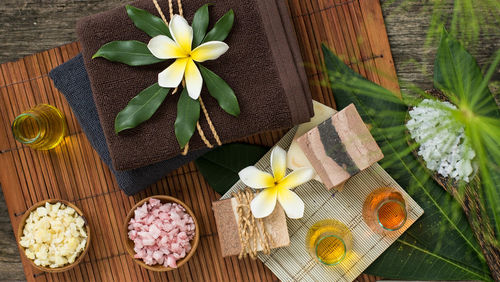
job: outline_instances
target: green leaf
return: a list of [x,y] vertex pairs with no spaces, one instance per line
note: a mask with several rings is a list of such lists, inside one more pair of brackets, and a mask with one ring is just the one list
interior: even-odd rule
[[217,21],[213,28],[209,31],[205,37],[202,42],[217,41],[224,41],[227,37],[232,28],[234,21],[234,13],[232,9],[231,9]]
[[500,110],[493,96],[488,87],[488,83],[500,60],[500,52],[497,53],[490,68],[487,73],[487,78],[483,77],[481,70],[473,56],[443,28],[439,47],[436,56],[434,71],[434,84],[444,92],[459,107],[459,118],[465,126],[466,132],[471,142],[479,163],[481,178],[481,187],[474,190],[475,194],[485,194],[484,206],[488,209],[494,221],[497,237],[497,241],[500,240],[500,191],[497,187],[500,187],[500,154],[497,150],[500,146]]
[[166,60],[159,59],[152,55],[145,43],[133,40],[131,41],[116,41],[110,42],[104,45],[93,55],[92,59],[96,58],[101,57],[105,58],[113,62],[118,62],[126,64],[130,66],[138,66],[149,65],[165,61]]
[[209,22],[209,11],[208,6],[212,4],[205,4],[197,10],[194,16],[192,24],[193,32],[193,44],[192,49],[196,48],[202,41],[206,34]]
[[129,18],[133,21],[135,26],[149,35],[149,36],[154,37],[158,35],[165,35],[171,38],[169,29],[165,23],[162,19],[149,13],[148,11],[137,8],[130,5],[126,5],[127,15],[128,13]]
[[119,112],[115,119],[115,132],[118,133],[124,130],[134,128],[145,121],[151,118],[151,116],[155,113],[162,103],[167,95],[170,89],[161,87],[156,83],[140,92],[140,93],[131,100],[123,110]]
[[210,186],[218,193],[222,195],[226,193],[239,179],[238,172],[244,168],[253,165],[266,154],[269,148],[263,146],[240,143],[232,143],[223,145],[207,153],[195,161],[195,163],[198,169]]
[[488,88],[482,85],[484,79],[480,68],[472,55],[468,53],[460,43],[448,34],[443,27],[440,44],[436,56],[434,70],[434,82],[435,86],[445,92],[457,106],[466,105],[473,113],[480,113],[484,115],[492,115],[497,118],[500,117],[500,112]]
[[351,103],[355,104],[364,121],[372,125],[372,133],[386,156],[380,163],[425,211],[424,215],[415,223],[365,271],[368,273],[394,279],[427,280],[453,280],[464,279],[491,280],[488,268],[481,253],[480,248],[461,208],[454,199],[432,180],[425,170],[412,155],[407,142],[404,123],[407,110],[407,106],[389,91],[363,78],[348,67],[323,44],[323,52],[328,73],[330,86],[335,94],[335,100],[340,109]]
[[234,92],[226,82],[216,74],[200,64],[198,64],[200,70],[204,81],[206,85],[211,96],[215,98],[218,102],[221,108],[228,113],[236,117],[239,116],[240,112],[239,104]]
[[177,117],[175,123],[175,134],[179,144],[182,149],[189,141],[193,134],[200,115],[200,104],[198,100],[191,99],[188,95],[187,88],[184,88],[180,95],[178,102],[177,109]]

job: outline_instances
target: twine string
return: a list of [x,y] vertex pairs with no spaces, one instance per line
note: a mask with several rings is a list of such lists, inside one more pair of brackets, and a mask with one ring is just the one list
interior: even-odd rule
[[[213,123],[200,95],[199,99],[200,105],[203,111],[203,112],[216,143],[221,147],[222,143]],[[197,122],[196,128],[201,138],[205,145],[209,148],[213,148],[213,146],[208,139],[207,139],[199,122]],[[168,22],[157,0],[152,0],[154,5],[158,12],[160,16],[168,27]],[[169,10],[169,14],[171,20],[174,17],[173,4],[172,0],[168,0]],[[179,15],[183,16],[182,0],[177,0],[178,9],[179,11]],[[186,155],[189,149],[189,142],[184,148],[181,154]],[[178,88],[175,88],[171,94],[176,94]]]
[[237,200],[237,206],[236,208],[238,216],[238,230],[241,246],[241,250],[238,258],[240,259],[248,256],[253,259],[257,259],[257,249],[259,244],[261,245],[263,254],[270,254],[270,246],[272,239],[270,235],[267,231],[263,222],[262,218],[256,219],[253,215],[250,208],[250,204],[254,197],[254,193],[248,188],[241,190],[231,195]]

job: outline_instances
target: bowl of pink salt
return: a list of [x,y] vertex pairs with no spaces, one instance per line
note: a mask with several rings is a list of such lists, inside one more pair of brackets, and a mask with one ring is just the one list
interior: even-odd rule
[[124,233],[126,245],[126,250],[136,263],[147,269],[155,271],[169,271],[177,268],[185,264],[192,256],[195,252],[199,242],[199,228],[198,223],[191,209],[183,202],[173,197],[162,195],[158,195],[143,199],[134,206],[127,215],[124,226]]

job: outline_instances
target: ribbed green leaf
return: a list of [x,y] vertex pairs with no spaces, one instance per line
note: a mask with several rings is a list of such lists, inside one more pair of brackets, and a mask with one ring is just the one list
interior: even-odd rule
[[152,55],[145,43],[133,40],[131,41],[116,41],[110,42],[104,45],[93,55],[92,59],[96,58],[101,57],[105,58],[113,62],[118,62],[126,64],[132,66],[138,66],[149,65],[161,62],[166,60],[159,59]]
[[198,100],[195,100],[189,97],[187,90],[187,88],[184,88],[180,95],[178,102],[177,109],[177,117],[175,123],[175,134],[181,149],[188,143],[192,136],[195,130],[196,125],[199,119],[200,111],[200,104]]
[[118,133],[124,130],[134,128],[145,121],[151,118],[151,116],[155,113],[162,103],[167,95],[170,89],[161,87],[157,83],[140,92],[140,93],[131,100],[123,110],[119,112],[115,119],[115,132]]
[[240,112],[239,104],[234,92],[226,82],[216,74],[200,64],[198,65],[205,83],[211,96],[215,98],[219,104],[222,109],[228,113],[234,116],[239,116]]
[[238,172],[248,166],[253,165],[262,157],[266,154],[269,148],[267,147],[256,145],[240,143],[232,143],[223,145],[207,153],[195,161],[195,163],[198,169],[210,186],[212,188],[218,193],[222,195],[226,193],[239,179]]
[[[484,205],[489,211],[494,221],[498,240],[500,240],[500,188],[500,153],[498,149],[500,145],[500,110],[488,87],[488,83],[500,61],[500,50],[496,55],[490,68],[485,77],[473,56],[443,28],[440,44],[437,53],[434,68],[434,80],[435,86],[441,89],[458,107],[462,115],[460,120],[464,125],[478,160],[481,174],[481,187],[473,190],[477,194],[484,190],[485,198]],[[484,240],[489,240],[486,234]]]
[[202,42],[217,41],[224,41],[227,37],[232,28],[234,21],[234,11],[231,9],[217,21],[213,28],[209,31],[205,37]]
[[194,16],[192,24],[193,32],[193,43],[192,49],[196,48],[202,41],[206,34],[209,22],[209,11],[208,7],[212,4],[205,4],[197,10]]
[[128,5],[126,5],[127,15],[128,13],[129,18],[133,21],[135,26],[149,35],[149,36],[154,37],[158,35],[165,35],[171,38],[169,29],[165,23],[162,19],[153,15],[147,11]]
[[424,215],[415,223],[367,269],[366,273],[397,279],[424,280],[452,280],[465,279],[490,280],[489,271],[476,240],[465,216],[460,207],[453,198],[432,180],[429,175],[412,155],[407,143],[404,124],[407,111],[407,106],[389,91],[365,79],[350,69],[324,45],[323,52],[332,90],[335,94],[335,100],[340,109],[351,103],[355,104],[364,121],[372,125],[372,133],[386,156],[380,163],[425,211]]

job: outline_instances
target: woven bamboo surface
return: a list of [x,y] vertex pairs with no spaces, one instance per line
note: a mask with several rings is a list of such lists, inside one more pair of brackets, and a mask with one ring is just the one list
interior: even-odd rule
[[[52,274],[38,272],[22,257],[26,278],[30,281],[60,280],[69,281],[139,281],[143,280],[178,281],[277,281],[276,277],[260,262],[247,259],[240,261],[236,258],[221,258],[211,203],[220,197],[208,185],[192,163],[185,165],[134,197],[127,197],[118,188],[112,174],[87,141],[63,96],[56,90],[47,74],[53,68],[76,55],[80,49],[78,42],[29,56],[18,61],[0,65],[0,180],[11,220],[15,230],[23,213],[33,204],[43,199],[56,198],[65,199],[80,207],[90,221],[93,239],[89,252],[80,265],[64,273]],[[355,70],[372,80],[390,89],[398,90],[397,80],[379,2],[374,0],[288,0],[289,7],[310,82],[313,98],[327,105],[334,106],[333,95],[330,90],[319,85],[319,81],[324,78],[321,69],[320,43],[325,42]],[[129,258],[125,251],[120,229],[128,210],[141,199],[154,194],[166,194],[179,198],[191,207],[200,223],[201,238],[197,252],[187,264],[175,271],[164,273],[155,273],[142,269]],[[10,130],[10,124],[17,115],[39,103],[48,103],[62,110],[67,117],[69,132],[62,145],[51,151],[34,151],[15,141]],[[276,131],[247,138],[243,141],[270,146],[279,140],[286,131]],[[374,281],[375,277],[362,274],[358,280]]]

